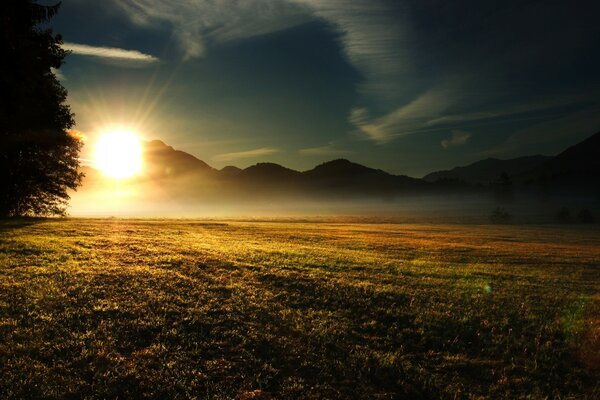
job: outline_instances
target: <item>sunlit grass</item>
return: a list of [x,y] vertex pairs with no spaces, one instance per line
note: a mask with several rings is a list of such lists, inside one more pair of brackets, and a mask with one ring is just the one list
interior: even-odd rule
[[513,398],[597,398],[600,354],[600,236],[597,228],[511,227],[484,226],[184,221],[108,220],[7,221],[0,226],[0,397],[91,398],[137,397],[176,398]]

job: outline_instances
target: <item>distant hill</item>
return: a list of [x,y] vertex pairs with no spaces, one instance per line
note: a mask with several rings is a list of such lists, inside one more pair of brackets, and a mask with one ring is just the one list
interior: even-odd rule
[[568,148],[556,157],[558,159],[578,159],[586,163],[591,162],[596,168],[600,168],[600,159],[597,157],[600,153],[600,132],[596,133],[583,141]]
[[552,195],[569,196],[578,195],[600,197],[600,132],[569,148],[535,168],[520,175],[513,177],[514,181],[544,196]]
[[352,193],[365,196],[380,196],[387,198],[398,193],[404,193],[427,189],[430,185],[422,180],[401,175],[393,175],[381,170],[367,167],[350,161],[346,159],[337,159],[319,165],[312,169],[302,173],[308,186],[313,190],[323,193],[336,194],[345,194]]
[[223,177],[229,178],[234,177],[240,173],[243,170],[235,166],[227,166],[219,170],[219,174]]
[[[523,188],[529,185],[531,193],[573,192],[590,193],[600,192],[600,132],[553,157],[539,155],[505,160],[490,158],[450,170],[433,172],[420,179],[391,174],[343,159],[328,161],[308,170],[301,172],[273,163],[259,163],[243,169],[231,165],[218,170],[192,155],[174,148],[157,139],[144,144],[145,167],[143,175],[134,179],[139,182],[158,183],[164,192],[176,197],[185,197],[193,201],[198,198],[241,198],[247,200],[254,198],[270,200],[283,196],[298,198],[336,197],[342,199],[365,197],[388,199],[407,194],[443,193],[447,194],[468,193],[490,193],[487,187],[496,182],[502,173],[506,172],[514,183]],[[92,186],[101,181],[99,172],[89,167],[81,167],[87,176],[84,186]]]
[[274,163],[259,163],[240,171],[236,176],[237,179],[244,180],[261,181],[259,182],[265,183],[269,181],[281,181],[294,180],[300,177],[301,173]]
[[536,168],[526,175],[530,179],[542,179],[546,181],[572,181],[576,182],[583,181],[591,184],[596,182],[589,180],[600,177],[600,131],[584,141],[570,147],[565,150]]
[[433,172],[424,177],[424,181],[435,182],[439,189],[444,182],[453,181],[462,181],[469,184],[492,185],[504,171],[508,174],[512,182],[523,189],[529,188],[537,193],[570,195],[577,193],[586,195],[593,194],[600,194],[600,131],[585,140],[568,148],[555,156],[544,156],[540,155],[504,160],[490,158],[476,162],[466,166],[457,167],[450,170]]
[[143,148],[145,164],[145,171],[151,177],[162,177],[187,175],[197,173],[210,173],[214,171],[208,164],[188,153],[178,150],[176,150],[172,147],[159,140],[154,140],[143,143]]
[[346,159],[336,159],[319,165],[312,169],[302,173],[306,176],[318,179],[340,179],[338,178],[346,179],[351,177],[355,177],[363,175],[372,175],[381,174],[390,175],[383,171],[370,168],[350,161]]
[[434,182],[442,180],[459,180],[469,183],[486,185],[492,183],[498,179],[504,171],[510,176],[520,175],[539,167],[553,158],[549,156],[536,155],[505,160],[490,158],[473,163],[466,166],[456,167],[450,170],[438,171],[429,174],[422,178],[429,182]]

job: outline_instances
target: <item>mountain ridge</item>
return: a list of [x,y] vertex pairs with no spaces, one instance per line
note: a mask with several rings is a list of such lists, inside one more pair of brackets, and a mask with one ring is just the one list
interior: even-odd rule
[[[432,172],[421,178],[415,178],[404,175],[394,175],[382,170],[369,167],[341,158],[324,162],[304,171],[299,171],[271,162],[260,162],[242,169],[231,165],[217,169],[189,153],[174,148],[159,140],[144,142],[143,147],[146,167],[144,174],[136,179],[148,182],[158,182],[177,193],[191,196],[199,194],[210,196],[211,192],[232,195],[242,194],[249,197],[287,194],[301,196],[375,197],[392,198],[397,195],[411,193],[464,193],[487,192],[494,187],[502,173],[506,173],[512,182],[522,187],[557,188],[562,185],[563,194],[569,192],[563,188],[581,192],[592,183],[600,180],[600,133],[596,133],[585,140],[572,146],[555,156],[534,155],[504,160],[489,158],[449,170]],[[88,181],[94,181],[100,172],[90,169]]]
[[423,179],[430,182],[434,182],[443,179],[453,179],[475,184],[489,184],[495,181],[504,172],[511,176],[523,173],[541,165],[552,158],[551,156],[537,155],[506,159],[488,158],[474,162],[468,165],[455,167],[449,170],[434,171],[424,176]]

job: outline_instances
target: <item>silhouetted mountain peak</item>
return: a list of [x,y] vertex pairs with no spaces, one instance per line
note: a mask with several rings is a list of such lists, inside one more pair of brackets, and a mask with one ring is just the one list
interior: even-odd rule
[[224,166],[220,171],[220,172],[232,175],[239,173],[242,169],[235,166]]
[[211,167],[203,161],[188,153],[179,150],[175,150],[173,147],[166,144],[160,140],[153,140],[143,143],[145,153],[146,163],[152,175],[153,174],[168,175],[192,173],[198,171],[213,171]]
[[237,176],[248,178],[275,179],[295,177],[301,174],[297,171],[287,168],[275,163],[264,162],[262,163],[258,163],[242,170]]
[[530,173],[526,175],[528,181],[540,179],[544,181],[560,181],[562,185],[593,183],[589,180],[596,178],[600,171],[600,131],[590,137],[575,145],[571,146]]
[[145,148],[145,150],[150,151],[172,150],[174,150],[173,147],[166,144],[162,141],[157,139],[149,141],[143,142],[143,144]]
[[568,148],[554,157],[538,155],[504,160],[489,158],[475,162],[466,166],[456,167],[450,170],[433,172],[427,175],[422,179],[431,182],[440,182],[446,180],[460,180],[468,183],[485,184],[490,184],[496,181],[503,172],[507,173],[514,182],[530,185],[541,185],[547,188],[552,187],[556,191],[558,187],[565,193],[572,189],[583,193],[585,188],[595,187],[594,183],[600,173],[600,131],[579,143]]
[[568,148],[556,156],[557,159],[572,158],[592,158],[597,160],[600,155],[600,131],[585,140]]
[[355,176],[365,174],[380,173],[388,175],[383,171],[373,169],[350,161],[346,159],[337,159],[323,163],[310,170],[304,172],[305,175],[313,177],[328,178],[337,178]]
[[320,166],[331,165],[347,165],[356,164],[345,158],[338,158],[340,159],[336,159],[322,163]]
[[450,170],[438,171],[427,174],[423,179],[430,182],[434,182],[440,180],[458,180],[470,183],[484,184],[488,184],[498,179],[500,175],[504,172],[511,176],[522,174],[535,168],[541,165],[553,157],[540,155],[536,155],[504,160],[490,157],[470,164],[465,166],[456,167]]

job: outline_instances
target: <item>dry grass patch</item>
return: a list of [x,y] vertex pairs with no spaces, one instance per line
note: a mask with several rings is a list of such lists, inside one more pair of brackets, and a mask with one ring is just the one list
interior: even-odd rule
[[596,227],[419,225],[159,220],[70,220],[7,221],[0,224],[0,398],[212,398],[216,399],[317,398],[534,398],[595,398],[599,397],[600,271],[600,233]]

